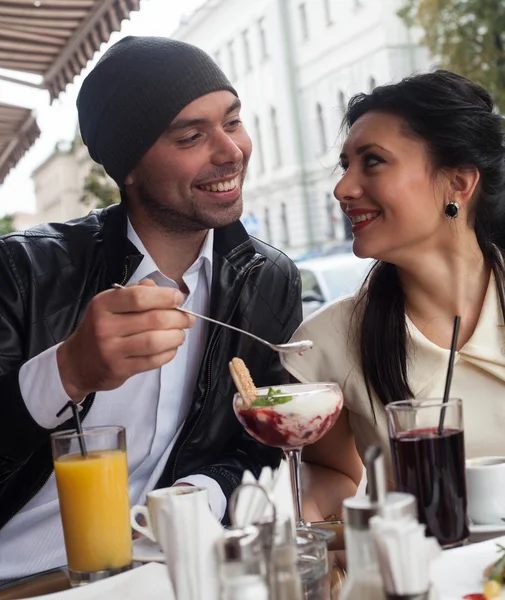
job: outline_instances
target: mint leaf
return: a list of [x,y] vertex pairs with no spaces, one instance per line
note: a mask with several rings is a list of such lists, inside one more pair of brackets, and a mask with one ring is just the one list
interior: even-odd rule
[[272,406],[272,401],[265,397],[259,397],[252,403],[252,407]]
[[276,405],[283,404],[284,404],[293,400],[292,396],[284,395],[285,396],[280,396],[272,399],[272,404]]
[[254,407],[275,406],[276,405],[284,404],[292,400],[292,396],[287,395],[277,396],[275,395],[281,393],[281,389],[277,390],[269,386],[266,397],[258,397],[252,404],[253,408]]

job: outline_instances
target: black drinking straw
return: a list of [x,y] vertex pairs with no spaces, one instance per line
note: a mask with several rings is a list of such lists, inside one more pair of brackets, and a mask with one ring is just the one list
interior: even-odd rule
[[76,431],[78,435],[78,439],[81,453],[82,456],[87,456],[87,451],[84,440],[83,435],[83,431],[78,409],[76,405],[73,401],[68,401],[63,407],[57,414],[56,416],[59,417],[69,408],[72,410]]
[[460,316],[455,316],[454,321],[453,333],[451,345],[449,361],[445,385],[443,400],[443,406],[441,412],[438,430],[439,437],[443,434],[444,422],[446,410],[446,405],[449,399],[450,390],[452,379],[454,364],[454,359],[457,346],[458,337],[461,318]]

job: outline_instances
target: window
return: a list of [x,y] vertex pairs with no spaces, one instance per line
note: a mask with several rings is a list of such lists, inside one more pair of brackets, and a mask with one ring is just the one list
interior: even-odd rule
[[281,203],[281,243],[285,246],[289,246],[290,242],[289,235],[289,229],[286,203]]
[[265,228],[266,240],[268,243],[272,243],[271,227],[270,218],[270,212],[268,207],[265,207],[264,212],[264,220]]
[[250,47],[248,35],[248,31],[244,30],[242,33],[243,52],[244,56],[245,68],[246,72],[250,72],[252,69],[252,64]]
[[376,81],[374,77],[372,76],[370,76],[369,81],[369,91],[372,92],[376,87]]
[[324,11],[326,23],[327,27],[333,24],[332,16],[331,12],[331,0],[323,0],[324,7]]
[[319,150],[321,154],[326,153],[327,151],[326,134],[324,118],[323,109],[319,102],[316,106],[317,117],[319,138]]
[[336,239],[336,228],[335,226],[336,222],[336,217],[334,213],[334,204],[333,197],[331,193],[326,193],[326,202],[327,224],[327,237],[330,239]]
[[338,102],[339,110],[340,110],[342,114],[344,114],[346,110],[346,102],[344,93],[341,91],[339,91],[338,96]]
[[232,80],[236,79],[237,75],[235,56],[234,45],[233,41],[228,42],[228,51],[229,67],[229,71],[230,79]]
[[260,122],[259,117],[255,115],[254,121],[254,125],[256,141],[256,154],[258,162],[258,174],[260,175],[265,172],[265,166],[263,150],[262,141]]
[[309,34],[307,14],[305,2],[299,5],[299,12],[301,32],[303,41],[309,39]]
[[266,35],[265,25],[264,18],[260,18],[258,21],[258,31],[260,44],[260,48],[261,60],[264,61],[268,58],[268,53]]
[[277,167],[281,166],[282,162],[281,150],[279,134],[276,111],[275,107],[271,107],[270,112],[271,125],[273,141],[274,166]]

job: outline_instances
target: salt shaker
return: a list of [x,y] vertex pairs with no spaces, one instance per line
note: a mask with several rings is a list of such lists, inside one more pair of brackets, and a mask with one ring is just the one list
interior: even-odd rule
[[369,523],[371,517],[380,515],[394,520],[408,516],[417,518],[417,506],[415,497],[411,494],[401,493],[386,493],[386,481],[383,451],[377,446],[372,446],[366,451],[365,458],[370,494],[366,496],[347,498],[344,502],[345,541],[347,560],[347,579],[343,586],[339,600],[386,600]]
[[223,539],[219,540],[217,548],[220,565],[221,600],[269,600],[269,594],[266,575],[265,559],[259,529],[254,526],[249,526],[242,529],[232,529],[226,531]]
[[271,600],[303,600],[304,596],[303,593],[301,580],[297,565],[298,557],[296,539],[292,523],[289,519],[277,521],[275,540],[272,553],[272,557],[273,573],[271,591]]

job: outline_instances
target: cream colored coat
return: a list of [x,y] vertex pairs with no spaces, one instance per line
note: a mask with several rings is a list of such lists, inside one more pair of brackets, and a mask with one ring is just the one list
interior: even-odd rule
[[[309,317],[294,334],[293,340],[311,339],[315,347],[301,356],[294,354],[283,355],[283,365],[300,381],[329,381],[338,383],[343,391],[344,403],[349,411],[349,419],[359,453],[362,458],[368,445],[379,443],[389,456],[389,441],[385,408],[375,396],[373,400],[377,422],[375,422],[356,350],[356,319],[351,319],[356,297],[352,296],[336,301]],[[505,455],[505,332],[495,280],[491,277],[478,324],[471,338],[456,355],[451,392],[451,397],[463,399],[466,456]],[[409,335],[408,344],[408,381],[414,395],[419,398],[439,398],[443,397],[449,354],[449,350],[440,348],[428,340],[406,316]],[[391,464],[389,459],[389,484],[393,482]]]

